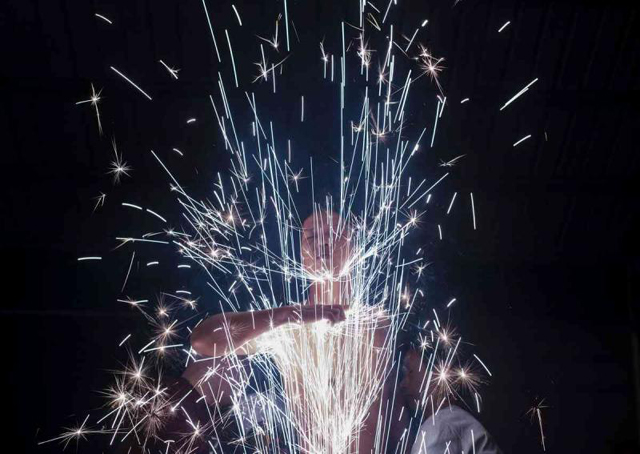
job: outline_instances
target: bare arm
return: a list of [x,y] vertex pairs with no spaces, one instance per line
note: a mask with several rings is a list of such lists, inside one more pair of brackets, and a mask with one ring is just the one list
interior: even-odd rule
[[336,323],[345,319],[346,306],[334,306],[322,305],[308,306],[292,305],[262,311],[221,313],[208,318],[196,327],[190,337],[192,347],[199,355],[214,357],[224,356],[238,350],[248,342],[264,333],[283,325],[292,322],[310,323],[323,319]]

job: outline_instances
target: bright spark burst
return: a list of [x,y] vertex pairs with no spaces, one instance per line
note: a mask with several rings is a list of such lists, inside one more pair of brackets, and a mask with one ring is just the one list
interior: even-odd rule
[[102,90],[98,91],[97,93],[93,84],[91,84],[91,97],[87,100],[76,102],[76,105],[78,105],[86,103],[90,103],[95,109],[96,117],[98,129],[101,136],[103,131],[102,126],[100,117],[100,113],[99,109],[98,104],[101,99],[100,94],[101,96]]
[[112,141],[112,146],[114,154],[114,158],[110,165],[110,169],[108,173],[109,174],[113,175],[113,183],[118,184],[123,176],[130,177],[130,173],[132,169],[122,157],[118,152],[115,140]]

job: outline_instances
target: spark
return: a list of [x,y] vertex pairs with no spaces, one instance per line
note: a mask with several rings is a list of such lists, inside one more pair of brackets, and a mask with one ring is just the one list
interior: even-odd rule
[[470,197],[471,203],[472,212],[473,226],[474,230],[476,230],[476,221],[475,206],[474,202],[473,193],[470,193]]
[[125,290],[124,289],[128,281],[129,276],[132,268],[135,257],[135,251],[133,251],[129,267],[122,286],[121,291],[121,292]]
[[210,32],[214,45],[214,46],[219,64],[220,63],[222,62],[221,59],[220,54],[215,37],[215,36],[208,11],[205,0],[202,0],[202,2]]
[[530,134],[526,136],[514,143],[513,146],[514,147],[526,140],[532,137]]
[[466,154],[462,154],[464,155],[460,155],[446,162],[445,161],[441,161],[439,165],[441,167],[452,167],[456,165],[459,160],[466,156]]
[[162,221],[162,222],[167,223],[167,220],[163,217],[161,216],[157,213],[149,209],[146,209],[146,211]]
[[530,87],[538,81],[538,77],[531,82],[510,99],[500,108],[500,112],[504,109],[510,104],[517,99],[522,95],[527,92]]
[[457,192],[454,192],[454,194],[452,198],[446,213],[448,215],[450,212],[452,208],[456,198],[457,194]]
[[102,135],[103,130],[102,128],[100,114],[98,104],[100,102],[101,98],[102,89],[96,93],[93,83],[91,85],[91,97],[87,100],[76,102],[76,105],[84,104],[89,102],[94,107],[96,114],[96,118],[100,135]]
[[238,88],[238,80],[236,67],[235,60],[231,44],[229,35],[228,30],[225,29],[225,33],[227,40],[228,45],[231,59],[236,88]]
[[181,70],[169,67],[163,60],[159,60],[159,61],[167,70],[174,79],[178,80],[178,72]]
[[114,154],[114,159],[111,163],[110,167],[110,171],[108,173],[113,175],[113,183],[117,185],[120,181],[123,175],[129,177],[129,172],[133,170],[127,163],[127,162],[122,159],[122,155],[117,153],[118,152],[115,140],[112,141],[112,146]]
[[125,244],[129,242],[143,242],[150,243],[163,244],[167,245],[170,244],[169,242],[160,240],[152,240],[143,238],[125,237],[117,237],[114,239],[121,241]]
[[172,148],[173,151],[177,153],[181,156],[184,156],[182,152],[178,149],[176,148]]
[[240,26],[242,26],[242,22],[240,16],[240,15],[234,4],[232,4],[232,8],[234,11]]
[[76,260],[79,261],[91,261],[102,260],[102,257],[98,256],[88,256],[84,257],[80,257]]
[[86,435],[93,433],[99,433],[99,431],[85,429],[85,426],[88,420],[89,416],[88,414],[80,426],[73,428],[68,428],[61,436],[48,440],[38,443],[38,445],[49,443],[55,441],[64,441],[65,449],[71,441],[75,439],[77,441],[81,440],[86,440]]
[[544,452],[546,451],[545,438],[543,427],[542,413],[542,409],[549,408],[544,405],[545,398],[536,403],[528,410],[527,414],[531,415],[531,422],[535,418],[537,419],[539,427],[541,440],[541,444]]
[[507,21],[498,31],[499,33],[503,31],[510,23],[510,21]]
[[475,354],[473,354],[474,358],[481,364],[488,374],[490,376],[492,376],[491,372],[489,370],[485,364],[485,363],[481,361],[479,357]]
[[279,44],[278,35],[279,25],[279,21],[281,16],[280,15],[276,21],[275,33],[274,36],[270,40],[266,38],[256,35],[259,39],[264,41],[267,43],[277,51],[278,51]]
[[442,92],[442,88],[438,80],[439,73],[444,69],[443,63],[445,58],[438,58],[434,57],[426,47],[420,45],[420,52],[417,58],[421,63],[421,67],[423,70],[423,74],[428,74],[431,79],[435,82],[441,94]]
[[118,346],[120,347],[121,346],[131,337],[131,334],[128,334],[119,344]]
[[448,308],[453,304],[456,302],[456,298],[454,298],[445,306]]
[[96,200],[96,203],[93,210],[94,212],[96,211],[98,207],[100,207],[104,206],[104,203],[107,195],[101,192],[99,196],[95,197],[94,200]]
[[185,122],[188,124],[194,123],[196,122],[196,118],[190,118]]
[[104,15],[98,14],[96,12],[95,16],[101,19],[111,25],[113,24],[111,20],[110,20],[106,17]]
[[460,104],[463,104],[469,101],[471,99],[469,98],[463,98],[465,99],[461,100]]
[[286,37],[287,49],[288,53],[290,51],[289,32],[289,24],[288,13],[287,0],[284,0],[284,4],[285,22],[285,33]]
[[147,98],[152,101],[152,98],[136,84],[130,79],[125,75],[117,69],[115,67],[111,66],[110,68],[128,82],[141,93]]
[[142,211],[143,209],[143,208],[137,205],[132,204],[123,202],[123,203],[120,204],[123,206],[133,208]]
[[146,263],[147,268],[149,266],[159,265],[158,264],[160,263],[157,261],[153,261]]

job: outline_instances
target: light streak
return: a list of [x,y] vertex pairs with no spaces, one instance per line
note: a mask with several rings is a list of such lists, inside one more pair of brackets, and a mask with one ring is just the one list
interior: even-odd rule
[[531,415],[531,422],[534,418],[537,419],[538,424],[540,433],[541,443],[544,452],[546,450],[545,437],[543,428],[542,411],[540,410],[547,408],[544,404],[545,399],[541,399],[540,401],[536,403],[529,409],[527,413]]
[[98,207],[100,207],[104,206],[104,203],[106,198],[106,194],[102,193],[99,193],[101,194],[93,199],[96,200],[96,203],[93,210],[94,212],[96,211]]
[[456,198],[457,194],[457,192],[454,192],[454,194],[452,198],[446,213],[448,215],[450,213]]
[[459,160],[466,156],[465,154],[461,155],[460,155],[446,162],[442,161],[440,162],[439,166],[442,167],[452,167],[456,165]]
[[188,124],[194,123],[196,122],[196,118],[190,118],[185,122]]
[[491,372],[489,370],[485,364],[485,363],[481,361],[479,357],[475,354],[473,354],[474,358],[479,362],[486,371],[490,377],[491,376],[492,376]]
[[228,30],[225,29],[225,33],[227,40],[228,45],[231,59],[232,63],[233,71],[235,81],[235,85],[237,89],[238,87],[238,80],[236,67],[235,60],[231,44],[229,35]]
[[157,213],[149,209],[146,209],[146,211],[159,219],[165,223],[167,223],[167,220],[161,216]]
[[152,101],[152,98],[136,84],[130,79],[125,75],[117,69],[115,67],[111,66],[110,68],[128,82],[141,93],[147,98]]
[[179,69],[174,69],[168,66],[163,60],[159,60],[159,64],[160,62],[167,70],[174,79],[178,80],[178,75]]
[[119,347],[123,345],[131,336],[131,334],[128,334],[118,345]]
[[214,46],[219,64],[220,63],[222,62],[216,40],[208,11],[205,0],[202,0],[202,2],[210,32],[214,45]]
[[531,82],[510,99],[500,108],[500,112],[501,111],[514,101],[520,97],[522,95],[527,92],[530,87],[538,81],[538,77]]
[[473,193],[470,193],[471,206],[472,210],[473,228],[475,231],[476,229],[476,219],[475,206],[474,202]]
[[287,51],[290,51],[289,34],[289,26],[288,11],[287,0],[284,0],[284,4],[285,22],[285,30],[287,47]]
[[135,242],[141,242],[150,243],[163,244],[167,245],[170,244],[169,242],[160,240],[152,240],[143,238],[125,237],[116,237],[115,239],[124,242],[122,243]]
[[232,8],[234,11],[240,26],[242,26],[242,21],[240,17],[240,15],[234,4],[232,4]]
[[526,140],[533,136],[530,135],[530,134],[526,136],[514,143],[513,146],[514,147]]
[[102,260],[102,257],[98,256],[88,256],[84,257],[80,257],[76,260],[79,261],[89,261]]
[[99,14],[96,13],[95,16],[101,19],[111,25],[113,24],[112,21],[103,15]]
[[461,100],[460,104],[463,104],[469,101],[471,99],[469,98],[463,98],[465,99]]
[[121,292],[125,290],[124,289],[128,281],[128,280],[135,257],[135,251],[133,251],[129,267],[122,286],[121,291]]
[[510,21],[507,21],[498,31],[499,33],[503,31],[510,23]]

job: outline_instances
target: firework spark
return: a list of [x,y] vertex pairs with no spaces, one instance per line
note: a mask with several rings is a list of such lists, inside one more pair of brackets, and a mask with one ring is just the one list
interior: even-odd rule
[[122,159],[122,155],[118,153],[118,152],[115,140],[112,140],[112,147],[114,154],[114,158],[110,165],[110,169],[108,173],[113,175],[113,183],[118,184],[123,176],[129,177],[132,169],[127,163],[127,162]]
[[76,105],[87,103],[89,103],[95,108],[96,118],[99,132],[101,135],[103,131],[101,122],[99,109],[98,104],[101,99],[100,94],[101,96],[102,90],[96,92],[93,84],[91,84],[91,97],[87,100],[76,102]]

